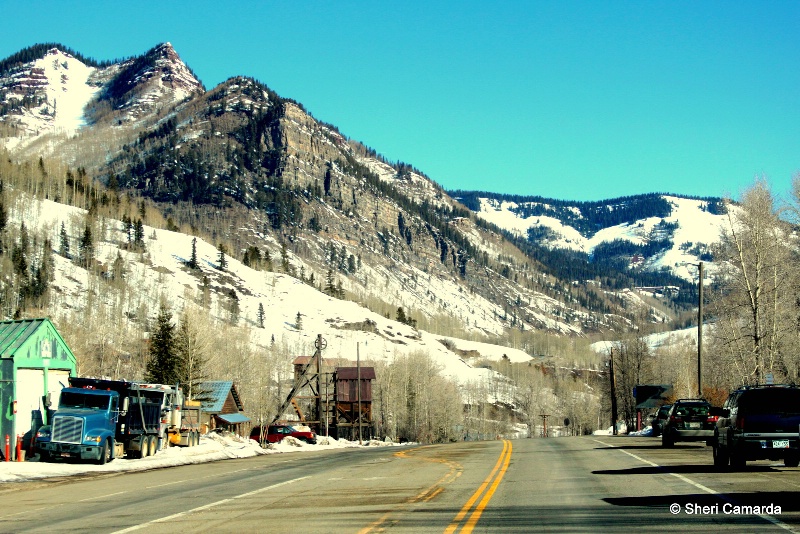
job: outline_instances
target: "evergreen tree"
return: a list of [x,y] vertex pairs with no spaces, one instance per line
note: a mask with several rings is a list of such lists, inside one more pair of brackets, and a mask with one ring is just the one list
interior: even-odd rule
[[191,254],[190,259],[188,264],[191,269],[197,269],[198,267],[197,255],[196,244],[196,238],[193,238],[192,243]]
[[227,261],[225,255],[227,251],[225,246],[222,242],[218,246],[218,269],[224,271],[227,267]]
[[265,311],[264,308],[263,303],[259,303],[257,315],[257,320],[259,328],[264,328]]
[[133,235],[133,223],[132,219],[128,216],[124,215],[122,219],[123,224],[125,228],[126,237],[128,244],[129,249],[132,245]]
[[88,223],[85,227],[83,235],[79,244],[79,260],[81,265],[87,269],[93,258],[94,247],[92,233]]
[[60,241],[59,254],[63,257],[70,258],[70,252],[69,239],[65,227],[64,223],[62,221],[60,232]]
[[325,196],[331,195],[330,194],[330,193],[332,177],[330,166],[327,167],[324,179],[324,192]]
[[329,268],[326,275],[326,283],[323,292],[331,296],[336,296],[336,289],[333,271],[331,268]]
[[146,369],[147,374],[146,378],[148,382],[163,384],[179,384],[181,372],[181,363],[176,350],[175,337],[175,326],[172,322],[172,315],[165,302],[161,302],[155,330],[151,336],[149,351],[149,359]]
[[28,234],[27,229],[23,221],[20,226],[20,246],[23,253],[27,255],[29,252],[29,238]]
[[281,241],[281,263],[282,269],[284,273],[289,273],[289,263],[287,246],[285,241]]
[[295,325],[297,330],[302,330],[302,317],[300,312],[298,311],[297,315],[296,316],[296,323]]
[[144,250],[144,232],[143,223],[141,219],[137,219],[134,226],[134,247],[140,250]]
[[[7,219],[8,215],[4,206],[4,202],[0,198],[0,254],[4,254],[3,241],[2,236],[4,233],[7,223]],[[0,192],[2,192],[2,181],[0,181]]]
[[20,278],[27,279],[28,273],[28,263],[22,246],[18,244],[15,244],[12,249],[12,264],[14,268],[14,271]]

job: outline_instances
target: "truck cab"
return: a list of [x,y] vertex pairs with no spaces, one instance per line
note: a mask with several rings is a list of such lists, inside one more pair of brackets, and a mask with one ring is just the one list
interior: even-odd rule
[[115,459],[115,434],[120,412],[119,407],[119,395],[116,391],[89,389],[69,387],[62,390],[59,402],[59,407],[52,420],[52,424],[41,428],[37,434],[36,447],[41,459],[61,458],[86,460],[101,464]]

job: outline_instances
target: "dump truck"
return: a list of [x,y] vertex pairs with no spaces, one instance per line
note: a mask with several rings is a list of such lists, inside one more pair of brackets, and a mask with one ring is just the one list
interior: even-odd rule
[[129,381],[71,377],[68,388],[62,389],[58,409],[52,417],[52,424],[38,429],[35,449],[43,461],[60,458],[84,460],[104,464],[116,458],[141,458],[153,455],[170,444],[193,446],[199,442],[199,406],[186,406],[181,389],[177,386],[128,382]]

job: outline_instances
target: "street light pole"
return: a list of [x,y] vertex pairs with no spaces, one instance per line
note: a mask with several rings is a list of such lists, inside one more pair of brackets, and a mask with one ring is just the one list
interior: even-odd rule
[[701,399],[703,397],[702,384],[702,339],[703,313],[703,288],[704,268],[702,260],[699,264],[698,299],[698,329],[697,352],[697,363],[698,369],[697,373],[698,387],[698,395]]

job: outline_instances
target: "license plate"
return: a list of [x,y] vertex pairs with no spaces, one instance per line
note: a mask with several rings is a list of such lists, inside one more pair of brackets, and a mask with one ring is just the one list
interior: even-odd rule
[[702,425],[698,422],[688,422],[686,426],[690,429],[700,429]]
[[63,457],[67,458],[71,457],[71,454],[69,453],[60,453],[60,457]]
[[789,448],[789,440],[773,440],[772,443],[772,448],[774,449],[785,448]]

